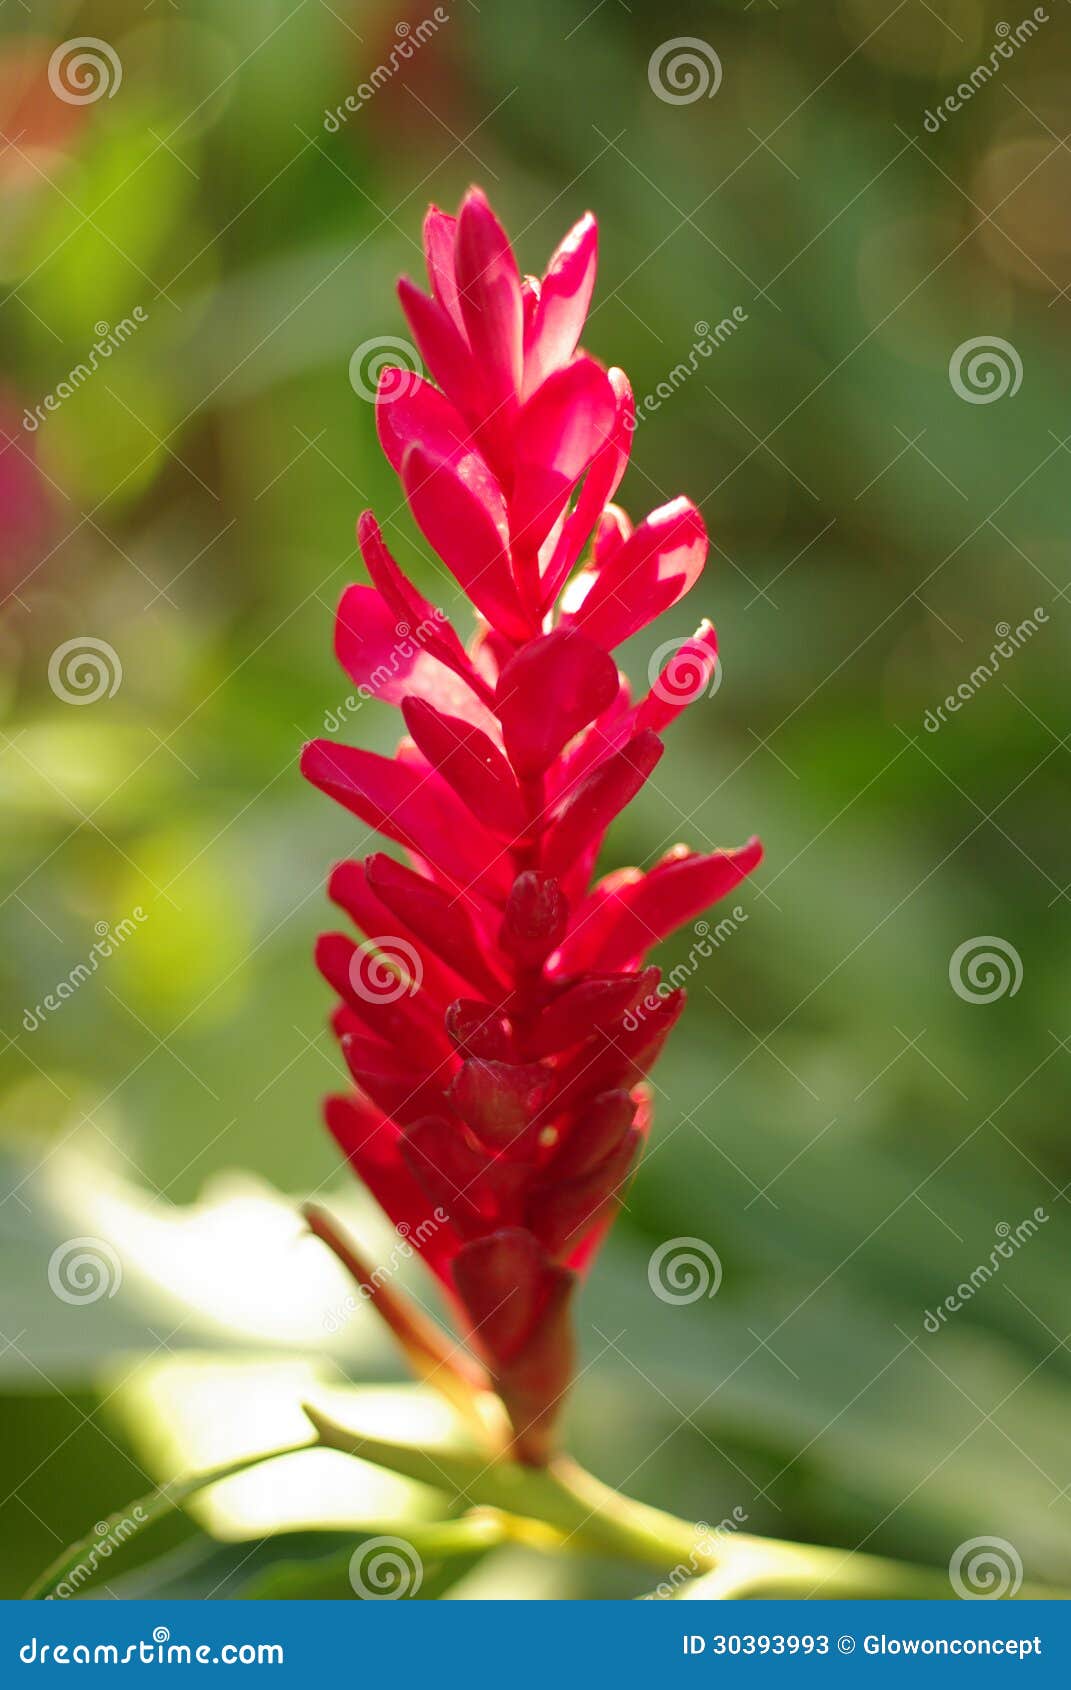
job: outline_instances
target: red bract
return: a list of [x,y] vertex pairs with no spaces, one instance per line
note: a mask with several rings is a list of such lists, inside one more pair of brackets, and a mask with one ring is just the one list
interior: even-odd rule
[[477,630],[468,647],[403,575],[369,512],[357,528],[372,587],[349,587],[338,610],[337,653],[352,682],[401,708],[408,733],[393,759],[321,739],[304,750],[306,776],[402,849],[409,866],[379,853],[337,866],[329,890],[367,939],[361,948],[339,933],[321,938],[317,961],[340,1000],[334,1024],[357,1089],[327,1102],[328,1127],[393,1223],[418,1242],[511,1416],[519,1458],[540,1463],[552,1451],[552,1425],[572,1373],[569,1298],[605,1232],[650,1122],[644,1078],[684,1004],[644,962],[650,948],[733,888],[760,860],[759,842],[701,856],[679,845],[647,873],[627,868],[588,884],[608,826],[649,777],[663,750],[658,732],[704,691],[715,661],[714,631],[705,622],[674,663],[635,706],[610,652],[689,591],[702,569],[708,544],[699,511],[679,498],[633,526],[612,500],[627,463],[635,413],[627,378],[576,349],[595,280],[596,223],[587,215],[563,241],[542,280],[521,277],[508,240],[480,191],[470,191],[456,220],[433,208],[424,229],[431,294],[402,281],[400,299],[434,382],[395,368],[383,374],[376,405],[379,434],[419,528],[471,602]]

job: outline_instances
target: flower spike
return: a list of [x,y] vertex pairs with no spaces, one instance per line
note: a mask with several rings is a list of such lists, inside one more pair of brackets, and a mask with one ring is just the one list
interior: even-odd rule
[[[761,860],[759,842],[702,855],[679,845],[647,873],[628,868],[588,884],[606,829],[650,777],[663,751],[661,735],[715,674],[715,630],[705,621],[635,706],[611,653],[691,589],[704,566],[708,543],[700,511],[680,497],[633,525],[613,501],[628,461],[634,411],[628,380],[578,349],[595,279],[597,230],[587,213],[559,245],[543,278],[523,277],[507,237],[482,192],[470,190],[456,219],[432,207],[424,231],[430,293],[403,279],[399,296],[432,380],[388,369],[380,379],[376,427],[419,529],[466,596],[476,624],[469,647],[401,571],[369,511],[357,529],[371,584],[348,587],[339,607],[335,649],[359,687],[400,709],[407,733],[393,759],[322,739],[304,749],[307,778],[400,848],[405,862],[378,852],[335,868],[329,889],[364,939],[325,934],[316,961],[339,1002],[332,1022],[356,1087],[327,1101],[327,1125],[353,1168],[438,1280],[475,1361],[443,1365],[450,1352],[390,1296],[379,1305],[425,1372],[448,1372],[452,1388],[489,1379],[511,1418],[513,1455],[537,1465],[554,1455],[558,1415],[573,1372],[570,1305],[612,1219],[648,1132],[651,1105],[644,1079],[684,1005],[645,961],[650,948],[735,887]],[[349,1265],[362,1284],[375,1278],[350,1251]],[[313,1226],[347,1256],[314,1211]]]

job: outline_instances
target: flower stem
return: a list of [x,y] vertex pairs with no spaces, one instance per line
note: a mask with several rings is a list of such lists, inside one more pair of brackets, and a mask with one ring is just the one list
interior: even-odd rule
[[[758,1595],[938,1599],[954,1594],[946,1572],[850,1551],[737,1533],[714,1532],[620,1494],[564,1455],[540,1469],[506,1461],[485,1462],[477,1456],[436,1453],[434,1458],[419,1448],[365,1437],[328,1419],[319,1410],[305,1407],[323,1443],[441,1489],[452,1487],[475,1503],[552,1526],[559,1535],[558,1548],[601,1552],[659,1569],[668,1575],[665,1595],[688,1593],[720,1598]],[[1021,1599],[1066,1596],[1065,1592],[1024,1584],[1017,1593]]]
[[[945,1572],[850,1551],[729,1532],[715,1532],[620,1494],[563,1455],[542,1469],[465,1452],[453,1454],[366,1437],[306,1408],[317,1434],[314,1440],[247,1456],[162,1488],[113,1515],[64,1552],[29,1589],[28,1599],[78,1594],[97,1573],[102,1543],[124,1544],[170,1510],[211,1485],[263,1462],[321,1446],[354,1455],[439,1489],[465,1496],[474,1506],[464,1517],[435,1524],[413,1522],[407,1529],[415,1547],[430,1559],[516,1540],[550,1550],[608,1554],[663,1571],[668,1577],[653,1595],[724,1599],[746,1597],[947,1599],[953,1592]],[[1022,1584],[1018,1598],[1069,1599],[1070,1592]],[[353,1528],[364,1533],[375,1530],[366,1523]]]
[[680,1562],[693,1562],[695,1571],[712,1570],[716,1562],[698,1549],[704,1540],[697,1527],[668,1513],[625,1496],[605,1484],[565,1455],[553,1459],[546,1471],[547,1479],[575,1510],[576,1518],[571,1530],[583,1541],[629,1559],[664,1569]]

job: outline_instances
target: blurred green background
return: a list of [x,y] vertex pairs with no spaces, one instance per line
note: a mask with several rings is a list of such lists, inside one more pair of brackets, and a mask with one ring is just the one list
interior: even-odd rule
[[[701,503],[714,543],[704,582],[623,658],[639,687],[654,643],[716,620],[725,684],[674,729],[658,777],[614,831],[608,860],[648,862],[679,837],[701,847],[763,836],[767,861],[740,894],[735,930],[689,981],[690,1009],[660,1067],[653,1147],[579,1307],[585,1365],[568,1416],[575,1451],[605,1478],[697,1520],[745,1512],[749,1528],[942,1564],[965,1538],[1007,1539],[1032,1578],[1071,1581],[1068,1308],[1068,507],[1071,151],[1064,140],[1071,20],[1065,0],[935,132],[924,121],[1021,17],[978,0],[844,0],[828,5],[458,0],[405,60],[395,51],[435,9],[337,0],[96,4],[3,9],[0,464],[2,894],[2,1590],[13,1595],[70,1539],[177,1468],[292,1425],[301,1377],[401,1378],[368,1313],[332,1320],[347,1288],[293,1217],[294,1201],[317,1191],[376,1248],[390,1248],[319,1124],[318,1101],[340,1069],[324,1026],[329,996],[309,961],[330,861],[365,846],[363,830],[299,781],[296,754],[352,690],[331,657],[332,607],[358,570],[352,525],[369,503],[436,603],[454,596],[412,529],[349,371],[355,348],[405,330],[391,280],[419,270],[422,212],[483,183],[533,272],[584,208],[601,219],[600,283],[584,344],[649,396],[735,306],[738,327],[643,421],[621,497],[634,516],[684,490]],[[176,1594],[343,1593],[353,1530],[283,1483],[242,1493],[227,1519],[169,1522],[161,1588]],[[635,1594],[646,1575],[512,1551],[440,1571],[421,1594]],[[719,1295],[668,1306],[647,1283],[651,1250],[676,1236],[706,1240],[724,1264]],[[80,105],[56,96],[46,71],[56,47],[84,35],[108,43],[122,64],[119,86]],[[650,55],[683,35],[707,42],[723,69],[717,93],[672,104],[650,86]],[[1022,960],[1020,989],[977,1003],[952,990],[949,958],[972,937],[994,936]],[[1010,343],[1022,387],[988,404],[964,401],[949,378],[950,358],[976,336]],[[54,652],[87,637],[111,647],[122,682],[92,703],[68,703],[48,681]],[[1037,1206],[1050,1218],[937,1334],[923,1320]],[[54,1251],[83,1237],[106,1259],[109,1293],[71,1302],[49,1287]],[[934,732],[923,721],[1037,606],[1048,620]],[[388,751],[398,718],[373,702],[350,714],[342,735]],[[124,318],[118,346],[35,424],[34,411]],[[115,933],[122,940],[54,1011],[34,1009]],[[335,124],[324,117],[392,61],[373,97]],[[409,1491],[368,1500],[369,1518],[431,1506]],[[133,1552],[106,1582],[114,1595],[148,1588]]]

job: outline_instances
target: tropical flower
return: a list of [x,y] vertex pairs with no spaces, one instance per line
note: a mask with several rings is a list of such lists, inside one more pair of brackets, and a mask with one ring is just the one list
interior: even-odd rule
[[[690,590],[704,566],[708,543],[699,510],[679,497],[634,526],[613,499],[627,465],[635,413],[628,379],[577,349],[596,274],[596,222],[586,214],[558,247],[543,278],[521,277],[510,243],[481,191],[469,191],[456,218],[431,208],[424,227],[430,294],[402,279],[399,296],[432,381],[401,368],[382,373],[377,400],[377,431],[421,532],[470,601],[477,627],[468,645],[400,570],[371,512],[361,515],[357,535],[371,584],[348,587],[337,611],[336,654],[354,683],[401,709],[407,733],[393,759],[324,739],[306,746],[302,766],[310,780],[402,850],[404,862],[380,852],[336,866],[329,892],[366,938],[361,947],[341,932],[320,937],[317,963],[340,1000],[333,1023],[356,1088],[327,1100],[326,1122],[354,1169],[441,1283],[464,1336],[508,1410],[519,1460],[546,1462],[572,1369],[570,1302],[612,1219],[651,1122],[646,1075],[684,1005],[645,961],[650,948],[736,886],[761,858],[759,842],[700,855],[679,844],[646,872],[627,867],[590,882],[608,826],[651,775],[663,751],[661,733],[707,686],[717,657],[714,630],[706,621],[637,703],[612,653]],[[448,1366],[449,1346],[399,1310],[392,1293],[385,1310],[410,1353],[436,1367]]]

